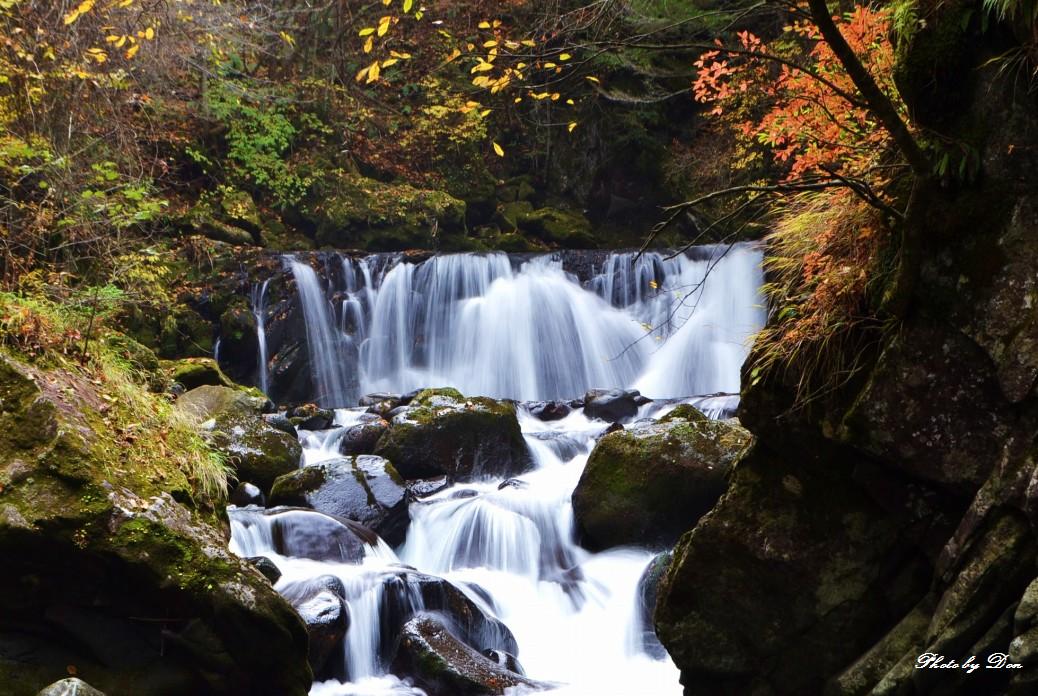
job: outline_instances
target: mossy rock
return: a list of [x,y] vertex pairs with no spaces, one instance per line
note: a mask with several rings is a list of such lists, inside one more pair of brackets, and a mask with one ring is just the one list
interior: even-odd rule
[[512,201],[501,204],[498,208],[495,220],[501,229],[506,232],[516,232],[519,228],[521,219],[525,216],[533,213],[534,209],[533,205],[527,201]]
[[751,435],[739,426],[707,419],[697,412],[690,420],[675,416],[661,423],[637,423],[604,436],[595,446],[573,495],[574,516],[584,544],[595,550],[629,544],[669,547],[718,501],[725,489],[727,474],[732,466],[745,452],[751,441]]
[[563,248],[578,249],[595,248],[596,240],[592,233],[591,224],[582,214],[564,211],[556,208],[545,207],[518,215],[517,223],[521,231]]
[[404,411],[393,418],[388,429],[376,443],[375,454],[390,460],[405,479],[431,478],[446,475],[453,481],[464,481],[482,478],[516,476],[532,467],[532,459],[521,432],[513,403],[482,397],[464,397],[456,389],[425,389],[417,395]]
[[215,361],[211,358],[186,358],[181,360],[162,362],[162,368],[166,373],[171,381],[183,385],[188,391],[201,386],[216,386],[233,387],[234,383],[225,375]]
[[94,383],[69,370],[39,371],[0,356],[0,550],[9,571],[0,576],[0,640],[19,657],[0,661],[0,681],[11,694],[31,694],[75,664],[79,675],[107,694],[160,693],[252,694],[304,696],[312,680],[306,661],[306,632],[297,615],[253,567],[229,553],[224,535],[208,521],[213,516],[176,501],[168,492],[182,475],[162,461],[125,462],[118,455],[127,446],[116,438],[125,425],[116,410],[109,407]]
[[488,245],[496,250],[512,253],[519,253],[542,252],[548,250],[547,246],[541,242],[530,239],[517,232],[504,232],[489,240]]
[[373,251],[392,251],[410,248],[433,248],[435,244],[434,232],[447,232],[463,228],[466,207],[464,202],[443,191],[417,189],[407,184],[392,184],[378,181],[355,174],[345,174],[331,182],[326,183],[313,199],[302,207],[301,213],[304,220],[313,227],[317,244],[339,247],[356,247],[362,245]]
[[219,201],[219,209],[224,220],[245,230],[254,235],[258,236],[263,225],[258,208],[251,195],[247,192],[235,189],[224,192]]

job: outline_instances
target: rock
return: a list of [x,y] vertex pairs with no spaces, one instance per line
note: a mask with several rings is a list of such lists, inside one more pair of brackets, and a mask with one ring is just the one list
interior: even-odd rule
[[750,445],[751,435],[741,427],[707,419],[697,412],[692,421],[676,417],[664,422],[639,422],[622,431],[606,434],[596,445],[573,494],[574,516],[584,544],[596,550],[626,544],[665,547],[672,544],[718,501],[725,489],[728,471]]
[[251,505],[262,507],[266,507],[266,499],[262,491],[256,486],[248,482],[240,482],[231,495],[229,500],[230,504],[240,507]]
[[566,402],[560,401],[544,401],[527,404],[527,408],[530,414],[543,421],[553,421],[562,419],[570,413],[572,409]]
[[449,482],[446,476],[436,477],[438,478],[413,480],[405,482],[408,492],[411,501],[430,496],[447,488]]
[[357,521],[374,531],[393,546],[403,542],[409,520],[404,482],[388,460],[372,455],[360,455],[326,461],[303,468],[277,478],[271,490],[271,504],[310,507],[320,512]]
[[472,696],[503,695],[506,689],[521,686],[536,690],[546,689],[549,685],[536,683],[492,661],[460,640],[440,617],[428,612],[414,617],[405,624],[393,664],[394,673],[412,677],[416,684],[432,696]]
[[340,646],[349,626],[349,612],[345,600],[345,588],[337,576],[325,575],[316,578],[290,583],[281,588],[281,593],[297,611],[306,625],[309,638],[308,660],[315,674],[319,676],[333,670],[335,666],[329,664],[331,656]]
[[303,452],[298,440],[264,420],[259,412],[267,407],[266,398],[251,393],[217,386],[202,386],[188,392],[178,399],[177,408],[201,421],[212,419],[214,425],[209,435],[211,443],[226,456],[227,460],[235,469],[238,479],[250,481],[264,491],[269,491],[276,477],[297,469]]
[[405,479],[419,479],[447,475],[451,481],[467,481],[486,476],[513,476],[525,472],[534,464],[519,427],[514,404],[482,397],[466,398],[454,389],[425,390],[418,394],[402,413],[393,416],[388,431],[379,438],[374,453],[389,459]]
[[498,491],[506,488],[523,489],[528,488],[528,482],[513,478],[509,478],[502,482],[498,485]]
[[[584,249],[595,248],[597,241],[591,231],[591,223],[581,214],[547,207],[527,212],[515,212],[516,222],[520,230],[555,245],[569,249]],[[519,206],[520,202],[510,205]]]
[[67,678],[54,683],[37,692],[37,696],[105,696],[104,694],[78,678]]
[[[0,554],[8,571],[0,575],[0,640],[4,656],[0,661],[0,690],[30,694],[72,665],[96,688],[110,694],[149,693],[201,693],[219,695],[305,696],[312,679],[306,662],[306,629],[294,611],[248,563],[230,553],[215,516],[191,505],[190,494],[180,503],[158,486],[184,494],[175,468],[162,461],[147,462],[148,476],[124,469],[110,456],[124,447],[104,420],[104,401],[92,383],[60,368],[45,374],[0,356]],[[140,617],[159,617],[162,621],[142,621]],[[31,636],[18,629],[31,625]],[[163,477],[158,485],[147,476]]]
[[491,649],[485,649],[482,654],[496,664],[525,677],[525,672],[518,660],[514,655],[503,651]]
[[182,384],[188,391],[205,385],[216,386],[233,387],[234,383],[225,375],[213,359],[209,358],[186,358],[181,360],[171,361],[163,361],[162,366],[169,376],[172,382]]
[[897,519],[884,511],[851,481],[847,460],[828,461],[822,466],[776,458],[758,443],[733,469],[728,490],[714,509],[678,541],[672,562],[660,584],[654,617],[657,635],[681,671],[686,694],[747,693],[803,694],[820,692],[825,681],[867,649],[888,629],[888,616],[903,617],[919,601],[930,582],[930,563],[899,535]]
[[358,563],[365,557],[368,547],[377,544],[378,538],[375,533],[356,522],[343,518],[337,518],[312,510],[287,507],[278,507],[262,510],[251,508],[232,508],[227,511],[232,523],[240,524],[247,530],[257,526],[261,535],[270,538],[275,551],[282,555],[321,561],[330,561],[346,563]]
[[298,432],[287,416],[286,412],[280,412],[276,413],[266,414],[263,417],[266,422],[272,426],[296,439],[299,437]]
[[380,652],[387,661],[391,659],[403,625],[414,616],[417,608],[440,613],[461,641],[477,651],[490,649],[502,651],[514,655],[518,653],[518,646],[510,630],[501,622],[486,613],[462,591],[445,579],[413,571],[402,569],[385,577],[380,601],[379,614],[381,624],[380,637]]
[[384,392],[378,392],[361,396],[357,405],[364,407],[374,406],[381,403],[393,403],[393,407],[403,404],[401,395]]
[[312,403],[290,409],[287,414],[290,423],[297,428],[305,430],[325,430],[332,427],[335,416],[334,411],[327,409],[323,409]]
[[346,428],[340,440],[339,449],[340,453],[347,455],[369,454],[373,453],[378,440],[389,429],[389,422],[379,417],[368,421],[362,422]]
[[660,553],[652,559],[643,572],[638,583],[639,613],[638,615],[642,633],[642,647],[644,651],[655,659],[665,659],[666,651],[656,636],[653,620],[660,581],[668,568],[673,558],[673,553],[669,551]]
[[610,423],[628,420],[636,416],[641,396],[637,390],[614,390],[591,390],[586,393],[584,403],[584,412],[587,417],[603,420]]
[[282,574],[280,570],[274,562],[265,556],[249,557],[246,560],[251,563],[269,580],[272,585],[277,583]]

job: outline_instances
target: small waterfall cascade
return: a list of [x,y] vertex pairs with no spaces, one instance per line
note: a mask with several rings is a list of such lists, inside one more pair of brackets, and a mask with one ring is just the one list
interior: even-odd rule
[[759,295],[761,253],[755,245],[743,244],[705,247],[670,257],[657,252],[610,254],[585,284],[566,271],[557,255],[513,258],[503,253],[442,255],[415,264],[399,256],[338,257],[339,268],[322,282],[312,267],[295,258],[286,259],[295,278],[305,317],[316,401],[325,406],[350,406],[363,394],[378,391],[404,393],[433,384],[456,387],[461,393],[524,400],[579,398],[590,388],[636,388],[651,398],[669,398],[738,392],[738,370],[748,351],[748,338],[763,325],[765,315]]
[[271,279],[268,278],[261,283],[253,286],[250,301],[251,310],[255,319],[258,348],[258,368],[257,372],[260,390],[265,394],[269,394],[269,360],[265,326],[267,306],[267,288]]

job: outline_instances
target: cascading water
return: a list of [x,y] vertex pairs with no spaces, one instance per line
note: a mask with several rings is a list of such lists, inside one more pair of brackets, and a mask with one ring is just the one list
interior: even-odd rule
[[[659,398],[738,391],[738,369],[747,354],[746,338],[763,324],[764,314],[757,293],[762,281],[759,250],[751,245],[699,247],[693,255],[679,254],[670,259],[657,253],[613,253],[585,287],[563,270],[561,261],[550,255],[517,261],[502,253],[437,256],[418,264],[375,256],[359,259],[342,258],[342,288],[330,279],[324,290],[312,268],[298,260],[289,259],[304,309],[317,401],[323,405],[347,406],[361,394],[382,391],[403,393],[432,384],[455,387],[464,393],[525,400],[576,398],[591,388],[638,388],[647,396]],[[333,314],[331,298],[344,297]]]
[[260,390],[265,394],[269,394],[269,367],[265,325],[266,319],[266,294],[270,279],[266,279],[263,283],[253,286],[251,297],[251,310],[255,319],[257,335],[258,351],[258,377]]
[[[453,385],[465,393],[532,400],[579,396],[589,387],[638,387],[652,397],[679,397],[717,419],[734,413],[747,337],[764,321],[757,294],[761,281],[759,252],[751,246],[697,250],[693,256],[614,254],[584,287],[549,256],[514,262],[503,254],[445,256],[414,264],[382,256],[356,260],[342,258],[336,287],[324,288],[311,266],[289,258],[304,309],[313,376],[322,404],[343,405],[361,392]],[[342,521],[303,510],[265,511],[259,508],[230,508],[232,550],[243,556],[267,556],[283,574],[274,587],[290,597],[304,588],[333,581],[348,608],[350,624],[332,668],[310,692],[315,696],[422,696],[425,692],[394,675],[389,663],[400,632],[400,618],[421,610],[441,610],[461,597],[485,617],[477,643],[515,654],[529,678],[548,685],[555,696],[678,696],[678,670],[658,644],[646,638],[638,583],[654,551],[628,548],[593,554],[577,545],[570,498],[595,443],[610,424],[588,418],[580,407],[557,421],[541,422],[520,404],[519,423],[536,467],[519,477],[457,484],[410,502],[407,538],[395,551],[369,532],[352,530]],[[304,467],[337,458],[345,432],[365,420],[364,408],[338,408],[332,429],[300,433]],[[659,418],[676,405],[674,399],[643,404],[636,418]],[[527,693],[521,685],[507,693]]]

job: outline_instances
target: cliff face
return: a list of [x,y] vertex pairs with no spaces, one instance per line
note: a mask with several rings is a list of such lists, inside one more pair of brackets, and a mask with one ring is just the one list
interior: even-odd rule
[[[867,367],[831,402],[805,409],[791,409],[792,386],[775,378],[745,389],[740,417],[758,439],[753,452],[735,467],[729,490],[715,509],[679,541],[671,568],[662,584],[655,618],[659,635],[681,669],[686,694],[748,693],[919,694],[1031,693],[1038,678],[1038,628],[1036,622],[1038,531],[1038,400],[1034,389],[1038,372],[1038,188],[1038,103],[1028,87],[1029,70],[1015,71],[997,56],[1028,54],[1027,33],[979,31],[980,3],[961,2],[932,9],[927,25],[900,51],[899,84],[917,120],[979,163],[975,177],[969,172],[917,189],[908,218],[916,256],[905,316],[864,355]],[[925,653],[986,664],[990,655],[1005,654],[1019,669],[916,669],[917,657]]]

